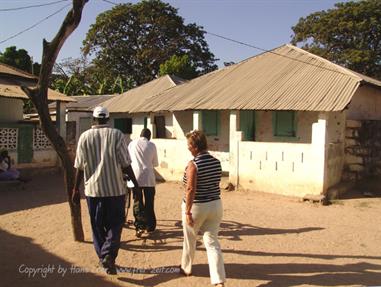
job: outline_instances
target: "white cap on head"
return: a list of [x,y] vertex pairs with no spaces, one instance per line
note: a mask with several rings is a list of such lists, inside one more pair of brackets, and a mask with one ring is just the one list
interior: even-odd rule
[[104,119],[109,118],[109,110],[108,112],[107,108],[100,106],[98,106],[94,108],[93,115],[94,118],[102,118]]

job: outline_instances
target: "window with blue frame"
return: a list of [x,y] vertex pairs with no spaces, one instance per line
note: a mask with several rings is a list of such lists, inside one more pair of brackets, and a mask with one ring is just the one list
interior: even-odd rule
[[209,111],[202,111],[202,126],[204,133],[208,136],[217,136],[219,135],[220,123],[220,111],[211,111],[207,110]]
[[273,112],[273,132],[274,136],[283,137],[296,137],[296,115],[295,111],[277,111]]

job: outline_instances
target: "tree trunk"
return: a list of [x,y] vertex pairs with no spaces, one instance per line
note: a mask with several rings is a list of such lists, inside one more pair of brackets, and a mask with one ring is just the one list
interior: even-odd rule
[[71,200],[72,192],[74,185],[74,172],[73,161],[70,157],[64,139],[58,133],[55,126],[51,120],[48,108],[48,102],[47,95],[50,78],[55,61],[61,48],[65,41],[76,28],[80,22],[84,5],[89,1],[87,0],[73,0],[73,8],[69,11],[62,24],[56,36],[51,42],[43,41],[43,50],[42,61],[38,84],[35,88],[22,87],[32,101],[38,112],[42,129],[50,141],[61,160],[64,172],[65,187],[71,214],[71,220],[74,238],[75,241],[83,241],[84,239],[81,216],[81,206],[73,204]]

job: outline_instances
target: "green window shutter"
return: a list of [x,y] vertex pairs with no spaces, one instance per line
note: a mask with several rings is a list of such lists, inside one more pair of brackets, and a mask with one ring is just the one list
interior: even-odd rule
[[203,130],[207,136],[218,136],[220,127],[220,112],[218,111],[203,111],[202,114],[202,126]]
[[146,116],[145,118],[144,116],[144,129],[147,129],[147,121],[148,121]]
[[255,111],[249,110],[241,110],[240,113],[240,131],[242,131],[243,135],[243,140],[248,141],[254,141],[255,139]]
[[18,163],[31,163],[33,159],[33,126],[20,126],[18,129],[18,141],[17,145],[18,159]]
[[132,132],[132,119],[130,118],[115,118],[114,121],[114,128],[118,129],[125,134],[131,134]]
[[295,137],[296,135],[295,113],[294,111],[276,111],[274,112],[273,113],[273,128],[274,136],[287,137]]

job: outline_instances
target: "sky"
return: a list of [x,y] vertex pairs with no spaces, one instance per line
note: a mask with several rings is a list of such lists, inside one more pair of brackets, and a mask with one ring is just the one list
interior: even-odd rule
[[[202,27],[205,31],[216,34],[265,49],[269,50],[290,42],[293,33],[291,27],[295,25],[301,17],[305,17],[314,12],[330,9],[338,2],[348,2],[348,0],[217,0],[165,0],[169,4],[178,9],[178,14],[184,18],[185,24],[194,23]],[[41,62],[42,44],[43,39],[51,40],[57,32],[70,6],[71,1],[64,0],[48,6],[12,11],[1,11],[8,8],[15,8],[54,2],[61,0],[0,0],[0,51],[4,51],[6,47],[13,46],[27,50],[33,61]],[[102,0],[89,0],[84,9],[81,22],[78,27],[66,41],[59,54],[57,61],[70,57],[75,58],[79,57],[82,43],[91,24],[95,23],[97,15],[112,8],[114,5]],[[238,62],[262,52],[261,51],[216,37],[206,33],[206,39],[212,52],[218,60],[217,65],[222,68],[224,62]],[[32,26],[63,8],[63,10],[45,20],[31,29],[7,41],[2,41]],[[135,3],[140,1],[108,0],[115,3]]]

